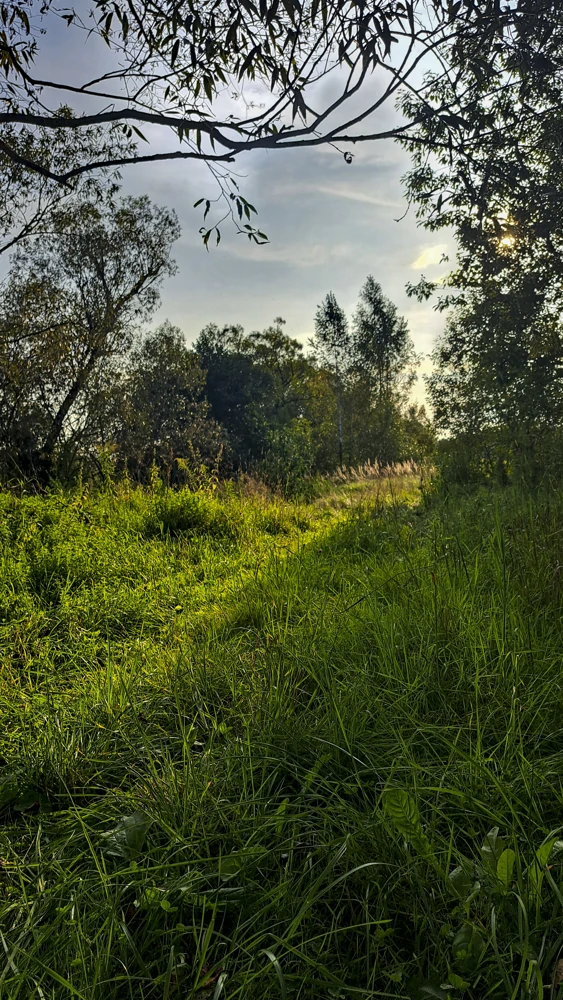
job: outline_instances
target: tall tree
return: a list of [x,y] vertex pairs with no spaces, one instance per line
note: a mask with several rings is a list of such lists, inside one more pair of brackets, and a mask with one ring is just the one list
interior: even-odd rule
[[417,358],[406,320],[398,315],[397,307],[383,295],[381,286],[369,275],[359,294],[359,303],[353,319],[353,337],[356,368],[366,377],[371,380],[378,403],[392,402],[399,404],[405,401],[416,377]]
[[[14,257],[0,303],[0,342],[2,441],[4,454],[26,466],[26,470],[45,480],[52,474],[57,447],[73,427],[81,427],[86,417],[88,387],[128,352],[135,328],[149,317],[159,301],[159,286],[164,276],[174,272],[175,266],[170,255],[171,244],[180,235],[175,213],[153,206],[147,197],[123,199],[116,208],[84,202],[59,211],[53,216],[51,236],[19,251]],[[26,454],[17,456],[19,428],[32,426],[36,429],[30,434]]]
[[[503,37],[493,33],[480,45],[452,43],[445,52],[447,71],[430,74],[425,94],[404,93],[402,105],[406,119],[427,108],[427,119],[421,125],[418,143],[404,142],[413,157],[413,166],[406,176],[407,193],[421,222],[429,231],[454,230],[457,246],[457,263],[447,283],[457,290],[487,288],[490,295],[510,288],[525,310],[539,296],[550,297],[563,286],[563,164],[560,152],[563,133],[563,8],[541,0],[520,0],[510,6],[511,30]],[[457,132],[453,136],[434,111],[446,103],[459,109]],[[436,289],[424,280],[410,290],[424,296]],[[427,156],[428,145],[434,146],[433,156]],[[446,307],[451,298],[441,300]]]
[[268,393],[270,378],[268,372],[255,365],[247,346],[247,339],[242,327],[235,325],[218,326],[210,323],[201,332],[194,345],[202,367],[207,373],[206,392],[211,408],[211,415],[228,432],[231,452],[235,465],[245,465],[259,458],[265,447],[265,427],[259,412],[261,401]]
[[[407,289],[421,300],[440,290],[437,309],[454,308],[434,355],[436,370],[428,385],[438,424],[455,434],[475,437],[502,431],[507,448],[542,434],[561,420],[559,316],[563,307],[563,169],[560,151],[563,132],[563,10],[535,0],[520,0],[512,6],[513,28],[511,47],[493,35],[481,45],[452,45],[446,54],[450,72],[430,77],[425,99],[433,109],[445,101],[457,104],[460,111],[458,136],[429,157],[417,146],[407,143],[413,158],[413,168],[406,176],[407,192],[422,225],[434,233],[446,228],[456,237],[457,263],[440,287],[424,278]],[[421,137],[435,144],[448,136],[431,113],[421,128]],[[403,108],[407,118],[422,104],[414,91],[403,99]]]
[[337,419],[339,466],[343,466],[342,399],[345,376],[352,363],[351,342],[346,315],[339,305],[333,292],[329,292],[317,309],[315,319],[315,332],[312,342],[315,355],[320,364],[334,375],[337,398]]

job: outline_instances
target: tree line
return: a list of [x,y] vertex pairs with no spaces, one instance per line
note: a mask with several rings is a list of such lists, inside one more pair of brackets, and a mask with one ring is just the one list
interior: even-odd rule
[[170,483],[183,480],[186,470],[202,463],[228,474],[242,470],[256,472],[273,484],[294,485],[309,475],[371,460],[386,464],[406,459],[422,460],[432,449],[433,433],[423,408],[408,404],[418,362],[406,323],[371,275],[360,290],[358,305],[350,323],[331,292],[318,307],[312,341],[306,346],[286,334],[281,317],[264,331],[246,333],[240,325],[206,326],[190,348],[181,330],[167,322],[149,333],[142,333],[160,301],[160,282],[176,270],[171,251],[180,229],[174,212],[154,206],[147,197],[107,201],[79,198],[51,209],[49,232],[21,242],[13,255],[0,306],[0,467],[3,478],[47,483],[55,479],[70,481],[80,472],[112,468],[146,482],[155,464]]

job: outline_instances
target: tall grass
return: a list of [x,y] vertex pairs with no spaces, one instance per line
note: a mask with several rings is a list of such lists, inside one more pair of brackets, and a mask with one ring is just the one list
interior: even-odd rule
[[0,997],[103,1000],[387,997],[560,998],[563,984],[561,724],[563,493],[528,495],[514,489],[421,499],[415,485],[374,479],[361,492],[353,482],[307,506],[256,495],[123,490],[94,496],[2,497],[1,623],[4,657],[0,686],[1,822],[0,843]]

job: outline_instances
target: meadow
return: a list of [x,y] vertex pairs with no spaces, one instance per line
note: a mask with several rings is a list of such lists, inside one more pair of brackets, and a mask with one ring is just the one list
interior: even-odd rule
[[0,997],[10,1000],[257,1000],[375,998],[559,999],[563,992],[562,610],[563,492],[555,488],[435,492],[406,477],[342,483],[306,502],[285,500],[255,488],[137,489],[127,485],[32,496],[0,493]]

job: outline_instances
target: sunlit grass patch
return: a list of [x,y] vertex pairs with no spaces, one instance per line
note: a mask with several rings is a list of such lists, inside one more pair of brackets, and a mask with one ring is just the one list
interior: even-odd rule
[[293,504],[259,491],[204,495],[193,508],[188,496],[162,494],[161,511],[206,511],[208,529],[142,530],[156,498],[132,489],[89,496],[6,499],[1,581],[3,664],[0,679],[0,927],[6,944],[0,966],[0,997],[158,998],[412,996],[520,999],[552,987],[563,942],[561,859],[561,587],[563,498],[555,493],[527,497],[512,490],[423,499],[412,479],[401,485],[346,484],[314,502]]

